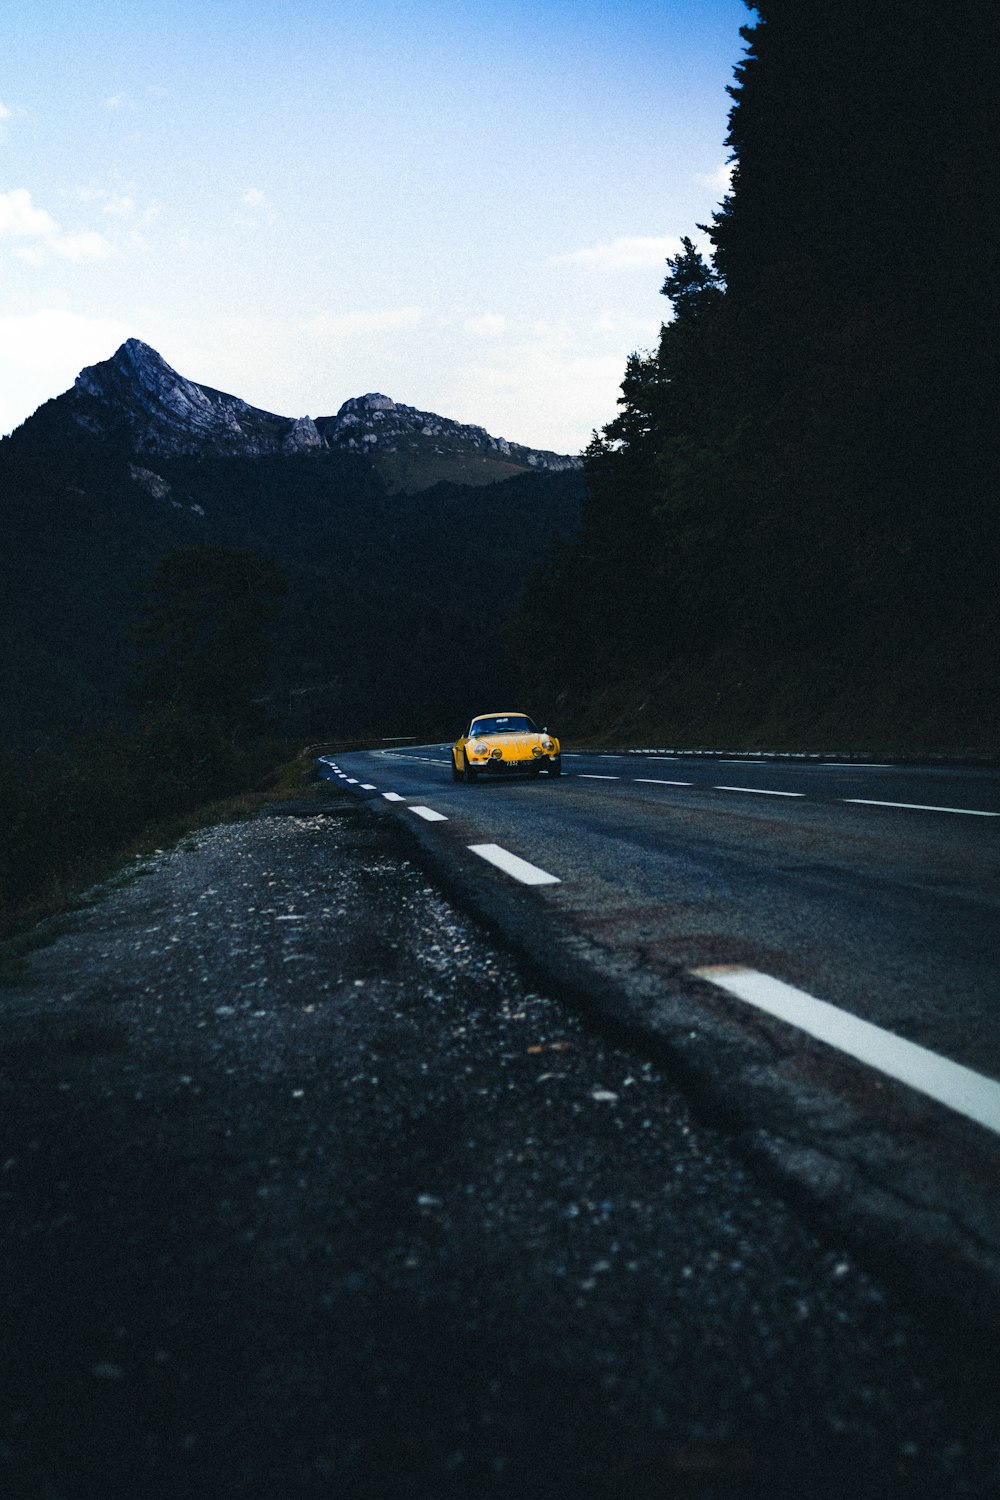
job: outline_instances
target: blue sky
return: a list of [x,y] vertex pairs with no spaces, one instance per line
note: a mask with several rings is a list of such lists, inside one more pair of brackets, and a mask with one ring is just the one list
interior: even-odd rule
[[669,305],[659,296],[666,256],[711,213],[723,192],[728,83],[744,47],[738,29],[753,18],[740,0],[350,0],[170,0],[10,0],[0,76],[0,430],[5,433],[129,336],[148,341],[184,375],[288,416],[333,414],[346,398],[371,389],[535,446],[576,452],[613,413],[627,354],[653,344]]

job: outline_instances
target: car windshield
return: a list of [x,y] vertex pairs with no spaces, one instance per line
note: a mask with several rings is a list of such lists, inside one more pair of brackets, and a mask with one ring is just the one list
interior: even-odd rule
[[469,732],[470,738],[509,732],[524,733],[538,733],[537,727],[528,716],[519,714],[488,716],[472,721]]

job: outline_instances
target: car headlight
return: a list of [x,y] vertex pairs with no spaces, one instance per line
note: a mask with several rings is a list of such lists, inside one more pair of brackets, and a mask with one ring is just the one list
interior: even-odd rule
[[496,747],[491,752],[491,758],[495,760],[501,760],[503,757],[503,753],[501,747]]
[[552,752],[555,748],[554,742],[549,738],[544,738],[542,741],[542,747],[547,752]]
[[531,751],[533,758],[540,758],[543,753],[543,749],[541,745],[533,745]]
[[480,757],[486,757],[489,753],[489,746],[485,745],[474,745],[472,748],[473,755]]

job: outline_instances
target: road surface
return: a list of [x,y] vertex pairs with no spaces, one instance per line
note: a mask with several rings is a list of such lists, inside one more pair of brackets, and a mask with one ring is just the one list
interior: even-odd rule
[[325,758],[322,771],[374,806],[403,818],[448,885],[538,962],[549,978],[589,992],[603,1014],[661,1039],[715,1109],[733,1118],[755,1151],[839,1210],[913,1263],[954,1249],[964,1267],[976,1266],[999,1285],[1000,1081],[1000,777],[995,769],[850,763],[822,759],[647,753],[564,754],[564,776],[454,783],[447,746],[434,744]]

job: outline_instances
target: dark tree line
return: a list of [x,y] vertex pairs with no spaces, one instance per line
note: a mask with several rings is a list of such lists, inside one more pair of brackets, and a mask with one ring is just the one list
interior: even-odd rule
[[733,188],[708,227],[709,260],[686,239],[662,286],[674,309],[655,350],[628,361],[617,417],[596,435],[586,458],[590,493],[578,542],[555,553],[533,583],[518,632],[527,687],[537,696],[560,697],[570,725],[640,733],[645,725],[680,738],[862,739],[900,745],[996,747],[998,585],[996,259],[998,241],[995,68],[997,32],[994,7],[972,0],[932,9],[849,0],[822,7],[763,0],[735,80],[728,143],[734,158]]
[[66,892],[102,873],[136,843],[158,831],[176,834],[180,821],[200,807],[257,785],[289,751],[268,738],[268,716],[257,695],[268,681],[273,647],[273,629],[287,585],[275,567],[248,551],[214,546],[185,546],[164,554],[150,581],[136,631],[136,659],[129,692],[133,709],[81,733],[68,724],[59,744],[29,752],[12,745],[0,746],[0,810],[5,834],[0,849],[0,938],[35,911],[57,908]]

